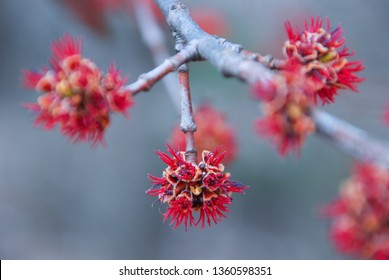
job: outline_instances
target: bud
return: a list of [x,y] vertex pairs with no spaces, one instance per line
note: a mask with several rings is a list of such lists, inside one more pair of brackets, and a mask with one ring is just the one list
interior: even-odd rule
[[389,170],[370,164],[357,164],[354,169],[351,177],[342,184],[339,196],[336,200],[326,207],[325,212],[328,217],[332,219],[330,237],[339,251],[345,254],[364,259],[389,259]]
[[[220,149],[216,148],[213,152],[207,151],[202,151],[202,161],[198,164],[188,161],[184,152],[176,152],[168,145],[168,150],[171,156],[162,152],[156,152],[160,159],[165,162],[168,166],[163,172],[163,177],[148,176],[153,185],[146,193],[151,196],[157,196],[159,201],[167,204],[166,212],[163,215],[165,220],[171,219],[170,223],[175,229],[183,223],[187,231],[188,226],[196,226],[200,224],[203,229],[206,223],[210,226],[212,221],[216,224],[226,217],[225,213],[229,211],[228,207],[232,202],[232,193],[243,193],[248,187],[230,179],[230,173],[224,173],[224,167],[221,162],[225,154],[220,154]],[[194,215],[196,211],[199,214],[196,222]]]
[[343,35],[343,29],[339,26],[334,29],[330,29],[330,23],[328,19],[326,21],[326,26],[323,28],[323,20],[318,17],[316,19],[312,17],[309,24],[306,20],[304,28],[301,32],[298,28],[294,31],[290,22],[286,22],[285,27],[289,39],[284,46],[284,52],[287,58],[297,62],[304,66],[303,69],[306,75],[311,78],[311,84],[315,87],[313,97],[316,104],[318,98],[322,99],[323,104],[335,102],[335,97],[338,93],[338,90],[347,88],[357,92],[357,84],[365,80],[357,76],[357,72],[363,71],[364,67],[360,61],[353,62],[349,61],[349,57],[353,56],[354,52],[349,51],[344,45],[346,41]]
[[[119,112],[126,115],[127,109],[133,105],[130,92],[123,88],[126,79],[120,77],[120,72],[112,65],[105,77],[98,67],[90,60],[81,55],[81,41],[74,39],[65,33],[65,36],[52,44],[51,48],[53,53],[50,62],[52,69],[45,69],[40,72],[24,71],[24,84],[30,88],[34,88],[42,94],[38,99],[38,103],[25,106],[37,114],[35,123],[47,129],[52,129],[59,126],[61,132],[73,141],[89,141],[95,144],[102,142],[105,130],[109,125],[111,112]],[[105,80],[110,80],[109,85]]]
[[[315,131],[315,124],[310,115],[310,109],[312,105],[311,97],[312,91],[307,82],[305,76],[301,74],[302,67],[296,64],[290,64],[284,71],[280,71],[278,75],[270,82],[271,86],[254,85],[252,92],[255,97],[262,101],[262,107],[263,117],[256,121],[255,126],[259,135],[271,139],[277,147],[280,155],[284,156],[291,151],[299,152],[307,136]],[[273,88],[274,92],[268,90]]]

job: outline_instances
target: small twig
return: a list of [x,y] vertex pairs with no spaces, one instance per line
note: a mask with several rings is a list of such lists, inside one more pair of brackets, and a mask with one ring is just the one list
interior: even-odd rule
[[389,169],[389,143],[384,143],[375,139],[362,130],[325,112],[317,110],[312,110],[311,114],[316,123],[317,133],[322,136],[328,139],[344,152],[345,152],[360,161],[365,162],[373,162]]
[[149,90],[153,85],[168,74],[175,71],[182,65],[190,61],[195,59],[198,55],[196,42],[191,42],[193,43],[187,45],[179,52],[173,56],[167,59],[161,64],[155,68],[150,71],[139,76],[138,80],[133,83],[128,85],[123,88],[128,90],[134,95],[140,92]]
[[[136,19],[139,27],[140,34],[145,45],[149,49],[154,61],[155,65],[162,63],[165,58],[170,56],[167,46],[164,32],[159,24],[156,19],[155,15],[148,4],[141,0],[136,0],[134,4],[135,10]],[[178,88],[175,75],[167,75],[162,81],[172,102],[174,106],[179,113],[180,109],[180,103],[178,95],[177,96]]]
[[[186,159],[190,162],[197,163],[197,150],[195,145],[194,134],[197,128],[194,118],[193,109],[191,98],[190,86],[189,77],[189,69],[188,64],[184,64],[179,67],[178,72],[178,77],[180,89],[181,111],[181,119],[180,126],[181,130],[185,133],[186,147]],[[178,52],[185,48],[185,43],[179,34],[175,34],[176,43],[175,47]]]
[[240,53],[245,56],[249,59],[255,61],[256,61],[266,66],[271,69],[277,70],[281,70],[285,68],[285,64],[286,62],[285,60],[277,59],[270,55],[267,55],[263,56],[258,53],[252,52],[244,49],[241,45],[233,43],[229,41],[224,38],[218,37],[219,42],[222,46],[227,47],[238,53]]
[[264,56],[258,55],[257,61],[262,64],[266,66],[271,69],[276,70],[281,70],[285,69],[286,61],[287,60],[277,59],[270,55],[266,55]]
[[197,129],[194,119],[193,110],[191,99],[190,87],[189,78],[189,70],[187,64],[183,64],[178,71],[178,75],[180,87],[181,105],[181,119],[180,126],[181,130],[185,133],[186,143],[186,159],[191,162],[197,163],[197,150],[195,145],[194,134]]

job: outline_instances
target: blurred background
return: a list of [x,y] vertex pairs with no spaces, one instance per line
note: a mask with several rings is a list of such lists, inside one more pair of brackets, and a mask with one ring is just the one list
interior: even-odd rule
[[[153,150],[164,150],[172,129],[180,119],[160,82],[149,92],[136,96],[136,105],[130,111],[130,120],[115,115],[106,135],[107,147],[92,148],[86,143],[72,144],[56,130],[48,133],[33,125],[33,115],[21,107],[22,103],[35,101],[39,94],[21,87],[21,69],[41,66],[48,63],[50,42],[66,33],[84,38],[84,55],[106,70],[113,60],[131,82],[154,66],[149,51],[142,43],[136,22],[129,11],[111,9],[102,20],[99,13],[93,29],[82,23],[74,5],[63,0],[0,0],[0,259],[331,259],[348,258],[337,253],[328,238],[329,222],[320,217],[320,208],[337,196],[339,183],[347,177],[352,164],[351,158],[316,136],[310,136],[299,157],[280,158],[272,143],[258,138],[253,128],[253,121],[259,117],[258,103],[251,99],[247,86],[233,79],[226,79],[205,62],[191,65],[192,94],[195,105],[207,101],[226,114],[228,121],[235,129],[239,145],[238,157],[228,168],[234,179],[252,187],[243,195],[236,195],[227,219],[207,229],[192,228],[187,232],[182,228],[175,230],[163,222],[157,206],[150,207],[154,199],[144,193],[150,185],[146,174],[159,175],[165,167],[155,154]],[[183,1],[192,9],[211,8],[224,15],[228,28],[225,36],[251,50],[280,57],[282,45],[286,38],[283,26],[285,20],[291,20],[295,26],[310,16],[328,16],[333,26],[342,23],[349,48],[357,51],[356,59],[363,59],[366,69],[361,75],[367,79],[360,87],[360,93],[342,92],[334,105],[326,106],[326,110],[384,139],[389,139],[389,130],[382,122],[382,115],[389,101],[388,67],[389,63],[388,1],[338,0],[317,1],[301,0],[279,0],[213,1]]]

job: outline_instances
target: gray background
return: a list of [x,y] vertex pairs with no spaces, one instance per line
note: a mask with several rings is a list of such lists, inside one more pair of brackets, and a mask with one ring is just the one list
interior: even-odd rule
[[[235,127],[240,146],[239,158],[227,169],[233,174],[233,178],[251,186],[245,196],[236,195],[227,220],[204,230],[193,228],[186,232],[182,229],[172,230],[167,223],[163,224],[157,207],[150,207],[153,199],[144,194],[148,186],[147,173],[159,175],[164,166],[152,151],[165,148],[165,143],[178,118],[161,84],[149,92],[136,97],[130,120],[115,115],[106,136],[108,147],[93,149],[87,144],[72,144],[57,131],[47,132],[32,126],[33,116],[19,105],[36,100],[37,94],[20,86],[21,69],[45,64],[49,56],[49,42],[65,33],[84,37],[84,54],[95,61],[101,68],[106,69],[112,60],[133,80],[141,73],[151,69],[153,65],[148,52],[142,45],[134,20],[122,14],[113,14],[108,18],[111,32],[106,38],[96,35],[73,18],[71,14],[55,1],[45,0],[0,0],[0,259],[336,259],[344,257],[336,253],[328,238],[329,223],[318,215],[321,206],[336,197],[339,184],[348,174],[353,160],[315,136],[310,137],[299,158],[280,158],[271,144],[258,138],[253,131],[253,122],[259,115],[257,103],[251,99],[246,86],[238,81],[224,78],[206,63],[193,65],[191,74],[193,97],[196,104],[206,99],[228,115],[228,120]],[[389,101],[388,68],[388,2],[383,0],[367,1],[361,0],[293,1],[267,0],[249,1],[186,1],[191,6],[208,5],[223,12],[229,21],[231,40],[242,43],[247,49],[279,55],[285,35],[282,25],[286,19],[298,21],[311,15],[328,16],[334,26],[340,22],[345,29],[348,45],[357,52],[357,59],[363,59],[367,69],[362,74],[368,80],[360,86],[360,94],[343,92],[335,105],[327,106],[327,110],[383,138],[389,138],[389,129],[382,124],[382,112]]]

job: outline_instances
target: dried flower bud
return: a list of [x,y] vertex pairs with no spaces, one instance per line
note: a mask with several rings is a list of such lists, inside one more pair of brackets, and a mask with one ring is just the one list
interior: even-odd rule
[[[187,231],[188,226],[196,226],[201,223],[201,228],[204,228],[206,223],[210,226],[212,221],[216,224],[226,217],[225,213],[229,211],[228,208],[232,201],[231,193],[243,193],[248,187],[230,179],[230,173],[223,173],[224,167],[221,162],[225,154],[220,154],[220,149],[216,148],[213,152],[207,151],[202,151],[202,161],[198,164],[187,161],[185,152],[176,152],[168,145],[168,150],[172,157],[162,152],[156,152],[160,159],[165,162],[168,166],[163,172],[163,177],[148,176],[153,185],[146,193],[152,196],[157,196],[159,201],[168,205],[164,216],[164,221],[171,219],[171,224],[175,229],[183,223]],[[194,212],[200,213],[197,221],[195,221]]]
[[311,82],[314,87],[314,100],[320,98],[323,103],[330,103],[334,101],[339,89],[343,89],[348,88],[356,92],[357,88],[356,84],[362,82],[364,79],[357,76],[356,73],[365,69],[360,61],[352,62],[347,58],[355,54],[344,46],[346,40],[343,36],[343,29],[339,26],[331,31],[329,20],[326,21],[326,27],[323,27],[323,20],[318,17],[316,19],[312,17],[309,24],[306,20],[303,31],[298,30],[294,31],[290,22],[286,22],[285,27],[289,39],[284,46],[284,52],[288,59],[294,60],[304,66],[304,71],[307,76],[311,78]]
[[262,109],[264,116],[255,122],[255,126],[260,136],[264,136],[272,140],[277,147],[280,154],[284,156],[291,151],[299,152],[307,136],[315,130],[315,124],[310,115],[310,110],[312,103],[309,97],[311,91],[304,75],[301,74],[302,67],[295,64],[291,64],[284,71],[280,71],[278,76],[276,76],[272,82],[271,86],[255,85],[252,91],[254,96],[263,102]]

